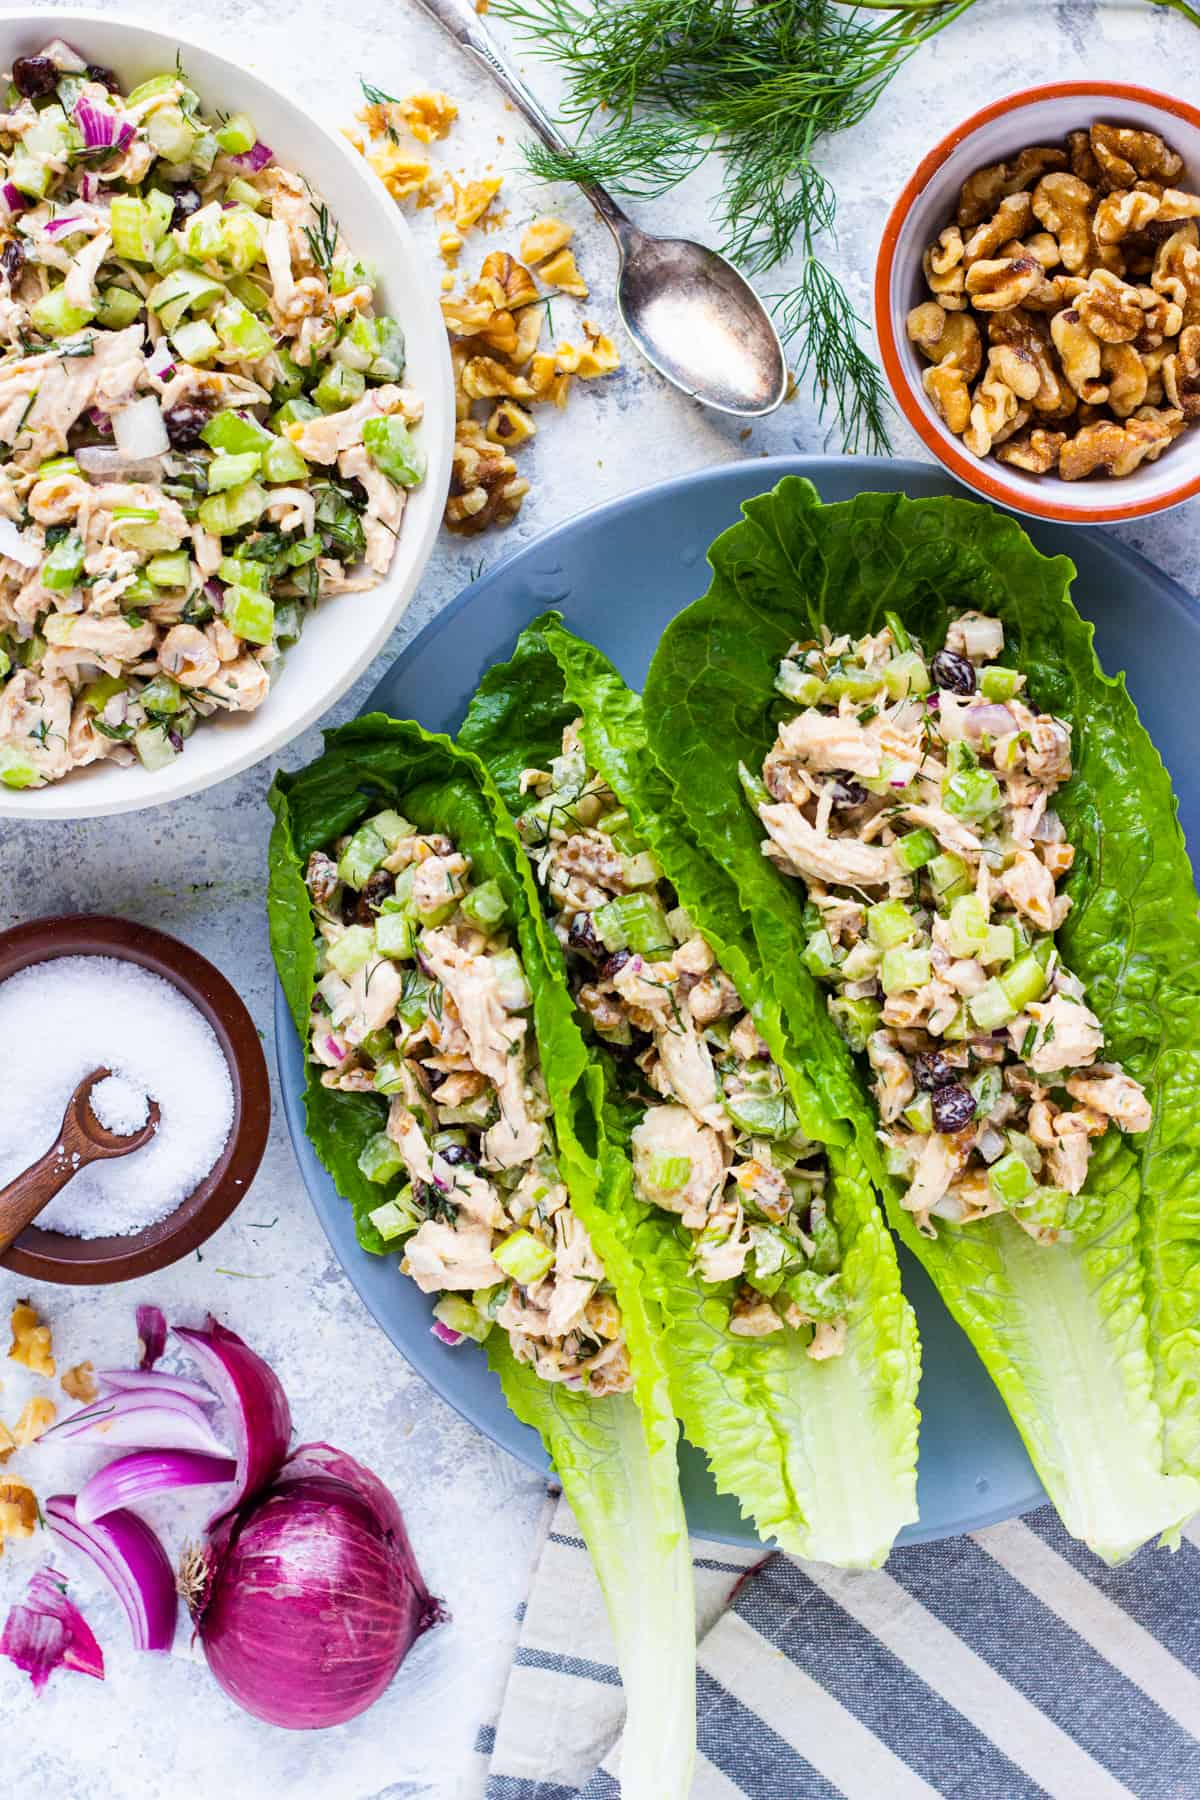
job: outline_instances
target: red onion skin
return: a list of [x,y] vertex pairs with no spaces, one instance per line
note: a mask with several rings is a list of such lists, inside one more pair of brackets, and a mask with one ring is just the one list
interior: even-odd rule
[[361,1714],[385,1691],[415,1640],[445,1615],[420,1576],[395,1499],[374,1475],[328,1445],[309,1445],[296,1450],[266,1494],[248,1502],[219,1528],[209,1545],[211,1578],[197,1617],[197,1629],[212,1674],[224,1691],[253,1716],[286,1729],[309,1730],[339,1725]]
[[30,1677],[35,1692],[41,1693],[54,1670],[60,1667],[104,1680],[103,1653],[81,1613],[66,1596],[67,1580],[48,1564],[34,1575],[23,1601],[12,1607],[0,1636],[0,1655],[6,1656]]
[[144,1371],[153,1369],[165,1350],[167,1326],[165,1316],[159,1307],[152,1305],[138,1305],[136,1319],[140,1352],[139,1369]]

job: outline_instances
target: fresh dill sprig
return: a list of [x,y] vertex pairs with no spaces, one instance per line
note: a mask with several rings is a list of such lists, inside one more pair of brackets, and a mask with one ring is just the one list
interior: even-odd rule
[[628,194],[649,198],[674,188],[711,150],[724,162],[720,217],[726,251],[752,275],[762,275],[798,251],[806,260],[799,284],[776,300],[777,317],[802,376],[811,377],[821,417],[832,406],[848,449],[886,450],[887,398],[880,373],[857,339],[859,321],[850,299],[821,253],[835,226],[836,195],[815,161],[826,137],[862,121],[908,57],[976,3],[971,0],[757,0],[626,0],[620,5],[585,6],[575,0],[493,0],[494,10],[564,69],[568,82],[562,117],[579,140],[568,155],[533,146],[527,154],[531,169],[544,179],[598,182]]
[[321,202],[316,209],[314,225],[305,227],[305,232],[313,262],[323,272],[327,279],[331,276],[339,232],[338,224],[325,203]]
[[378,105],[399,104],[395,97],[387,93],[360,77],[360,87],[363,97],[367,104],[373,106]]

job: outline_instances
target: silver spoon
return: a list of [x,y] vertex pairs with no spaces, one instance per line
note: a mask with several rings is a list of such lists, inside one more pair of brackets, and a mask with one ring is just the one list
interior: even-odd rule
[[[774,411],[786,396],[788,372],[782,346],[768,312],[750,285],[724,257],[692,240],[656,238],[640,230],[602,187],[581,181],[581,190],[611,231],[619,252],[617,299],[621,319],[642,354],[663,375],[686,394],[715,409],[741,417],[758,417]],[[470,0],[418,0],[422,7],[499,86],[550,149],[571,154],[571,147],[481,24]]]

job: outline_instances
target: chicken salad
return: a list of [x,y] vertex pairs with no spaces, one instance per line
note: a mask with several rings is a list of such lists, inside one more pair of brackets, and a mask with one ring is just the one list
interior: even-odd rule
[[57,40],[14,63],[0,120],[0,784],[16,789],[42,786],[101,759],[156,769],[171,763],[203,719],[260,708],[308,609],[323,598],[374,587],[390,568],[408,492],[422,477],[421,397],[406,385],[402,329],[376,306],[374,274],[348,248],[328,207],[301,174],[281,166],[245,115],[205,111],[181,66],[124,91],[118,77]]

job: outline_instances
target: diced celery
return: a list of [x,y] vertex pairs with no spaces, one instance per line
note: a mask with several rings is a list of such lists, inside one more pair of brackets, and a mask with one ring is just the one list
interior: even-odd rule
[[40,785],[43,778],[36,765],[28,758],[10,744],[0,743],[0,784],[11,789],[28,789]]
[[402,1056],[395,1054],[381,1059],[376,1066],[373,1076],[373,1085],[376,1091],[388,1094],[403,1091],[406,1084],[411,1078],[405,1066]]
[[255,481],[249,481],[227,492],[211,496],[201,503],[198,510],[199,521],[204,528],[220,536],[232,533],[258,520],[269,501],[268,492]]
[[272,441],[272,436],[261,423],[248,413],[241,413],[226,410],[215,414],[203,427],[200,434],[202,441],[212,449],[231,455],[264,451]]
[[141,296],[117,285],[111,285],[100,289],[97,297],[96,322],[107,329],[118,330],[132,323],[143,308],[144,302]]
[[444,1327],[478,1343],[482,1343],[493,1329],[492,1321],[482,1316],[467,1300],[456,1294],[446,1294],[434,1305],[433,1315]]
[[244,273],[234,273],[230,277],[227,285],[230,293],[251,311],[261,318],[267,316],[270,311],[270,303],[268,294],[262,286]]
[[871,1034],[877,1029],[882,1009],[877,1001],[866,998],[836,998],[829,1001],[829,1011],[850,1048],[858,1052],[863,1051]]
[[223,244],[223,214],[219,201],[212,201],[193,214],[185,222],[181,229],[184,253],[195,262],[207,262],[217,256]]
[[247,641],[262,645],[271,643],[274,632],[275,607],[273,601],[266,594],[244,587],[231,587],[226,589],[223,612],[224,622],[237,636]]
[[153,110],[147,117],[144,124],[145,135],[160,157],[170,163],[183,163],[189,158],[197,133],[176,104],[167,104]]
[[1022,1011],[1032,1002],[1038,999],[1045,990],[1047,980],[1046,971],[1035,954],[1028,954],[1022,957],[999,977],[999,984],[1011,1004],[1014,1014]]
[[379,351],[379,340],[375,321],[357,314],[332,352],[332,360],[365,373],[369,370]]
[[623,855],[621,859],[622,865],[622,880],[625,887],[630,890],[647,889],[655,886],[662,878],[662,867],[650,851],[644,850],[632,855]]
[[150,261],[155,241],[151,233],[151,220],[143,202],[132,194],[114,194],[111,201],[109,217],[114,256],[133,262],[146,263]]
[[949,949],[955,957],[975,958],[986,943],[989,926],[987,908],[974,892],[955,899],[950,908],[947,936]]
[[261,212],[263,204],[263,196],[247,181],[237,176],[230,180],[226,189],[227,198],[255,212]]
[[724,1099],[725,1110],[736,1125],[752,1135],[772,1138],[789,1136],[796,1128],[796,1114],[786,1093],[769,1094],[749,1091],[733,1095],[726,1095]]
[[808,938],[801,959],[810,972],[820,979],[829,979],[837,969],[838,957],[828,931],[822,927],[812,933]]
[[46,194],[50,181],[51,171],[48,164],[32,154],[19,141],[10,154],[6,179],[22,193],[34,199],[40,199]]
[[41,581],[43,586],[52,591],[58,592],[70,590],[76,585],[83,570],[85,548],[81,538],[76,532],[70,532],[56,543],[47,556],[41,571]]
[[156,311],[166,330],[171,333],[188,311],[201,310],[220,298],[224,290],[220,283],[196,270],[182,267],[173,271],[152,287],[147,297],[147,304]]
[[992,665],[981,669],[979,676],[979,690],[986,699],[995,702],[1003,702],[1013,698],[1019,691],[1023,680],[1018,671],[999,665]]
[[[328,413],[343,410],[361,398],[365,392],[365,378],[362,373],[339,364],[330,364],[324,371],[312,394],[313,399],[323,412]],[[370,450],[370,444],[364,427],[364,442]]]
[[192,148],[189,160],[192,173],[202,175],[206,174],[211,170],[219,151],[219,147],[212,132],[206,129],[199,133]]
[[164,73],[148,79],[135,87],[127,97],[127,105],[136,107],[142,102],[173,91],[179,79],[178,73]]
[[374,288],[376,277],[373,269],[356,258],[341,261],[334,266],[330,278],[330,292],[336,296],[341,296],[363,286]]
[[911,695],[922,696],[930,691],[931,683],[927,667],[920,655],[914,651],[908,650],[890,660],[884,670],[884,683],[890,699],[899,699]]
[[880,969],[880,980],[884,993],[889,995],[923,987],[930,979],[931,966],[929,950],[917,948],[897,948],[888,950],[885,954]]
[[365,965],[374,954],[375,942],[373,930],[365,926],[355,925],[349,927],[327,950],[327,960],[330,967],[347,979]]
[[309,473],[308,465],[295,446],[281,438],[272,440],[263,453],[261,460],[263,478],[269,483],[285,483],[305,480]]
[[268,354],[274,345],[269,333],[250,310],[237,300],[231,299],[228,303],[218,308],[213,317],[213,323],[222,342],[248,360],[254,360]]
[[462,912],[484,931],[494,930],[505,919],[508,909],[506,900],[498,882],[492,878],[469,890],[462,902]]
[[375,925],[376,947],[379,954],[397,960],[409,960],[415,955],[415,933],[412,921],[398,913],[379,914]]
[[224,214],[222,247],[220,253],[221,260],[243,276],[264,258],[260,223],[256,215],[247,208],[236,207]]
[[610,952],[627,948],[641,954],[650,954],[657,951],[669,952],[674,946],[663,907],[655,896],[643,892],[618,896],[595,910],[593,917],[594,929]]
[[167,234],[154,246],[150,261],[155,271],[164,276],[177,268],[183,262],[182,253],[173,235]]
[[258,140],[254,124],[247,114],[239,112],[234,114],[215,130],[214,136],[221,150],[231,155],[241,155],[250,151]]
[[411,1186],[406,1185],[394,1199],[371,1211],[368,1217],[387,1243],[413,1233],[422,1222],[413,1205]]
[[357,1159],[357,1167],[366,1179],[375,1184],[384,1185],[391,1181],[405,1166],[399,1148],[382,1130],[367,1139]]
[[368,823],[384,841],[389,851],[395,848],[402,839],[413,836],[415,829],[411,822],[392,809],[386,809],[372,816]]
[[978,959],[986,965],[1000,964],[1005,965],[1013,961],[1016,954],[1017,944],[1016,934],[1013,928],[1007,925],[989,926],[987,935],[983,948],[977,952]]
[[1009,1152],[997,1160],[988,1170],[989,1184],[997,1198],[1006,1206],[1012,1206],[1028,1198],[1033,1192],[1037,1184],[1025,1160],[1014,1152]]
[[272,415],[271,422],[281,432],[289,424],[306,422],[321,416],[320,408],[302,396],[297,394],[290,397],[280,405]]
[[146,725],[135,731],[133,739],[133,745],[144,767],[149,771],[154,772],[167,766],[179,753],[168,737],[166,729],[160,725]]
[[68,336],[82,329],[94,316],[94,309],[72,303],[67,297],[66,284],[62,283],[46,293],[31,306],[29,316],[33,327],[40,335],[57,339]]
[[824,683],[820,676],[808,671],[799,669],[795,663],[785,660],[780,663],[774,684],[775,689],[786,698],[806,707],[814,706],[820,699],[824,690]]
[[121,678],[103,674],[87,684],[79,695],[83,705],[97,712],[102,711],[109,700],[126,691],[126,682]]
[[866,918],[869,937],[873,943],[886,950],[902,945],[915,935],[917,928],[916,921],[902,901],[894,899],[875,904],[867,909]]
[[370,375],[379,380],[398,380],[403,376],[406,364],[406,347],[404,333],[398,322],[389,316],[380,314],[375,321],[379,340],[380,350],[369,371]]
[[383,861],[388,852],[385,840],[371,823],[367,821],[354,832],[342,853],[338,863],[338,877],[354,889],[361,890],[369,878]]
[[931,1095],[927,1092],[922,1091],[917,1093],[912,1101],[903,1111],[902,1118],[909,1128],[923,1134],[930,1134],[933,1129]]
[[219,348],[219,340],[216,334],[205,320],[193,320],[180,325],[170,334],[173,347],[182,360],[193,365],[202,365],[208,362]]
[[870,670],[852,665],[831,671],[824,685],[824,698],[834,702],[846,697],[856,700],[867,700],[876,695],[884,688],[885,680],[883,668]]
[[1074,1196],[1062,1189],[1038,1184],[1030,1194],[1016,1204],[1022,1222],[1047,1230],[1061,1231],[1070,1229],[1078,1217],[1084,1203],[1083,1196]]
[[[276,407],[282,409],[288,402],[302,393],[307,371],[300,366],[284,347],[276,346],[275,359],[279,369],[279,376],[271,388],[271,398]],[[277,414],[273,421],[279,429],[286,420],[281,421]],[[246,280],[236,276],[231,283],[231,291],[235,291],[233,282]],[[319,415],[319,409],[314,407],[309,416]]]
[[190,556],[185,550],[157,554],[146,563],[144,572],[148,581],[155,586],[171,588],[187,586],[190,579]]
[[845,957],[841,969],[842,976],[847,980],[854,981],[874,976],[878,970],[884,952],[868,938],[863,938],[855,943]]
[[1012,1005],[1008,995],[998,979],[993,978],[977,993],[968,999],[967,1006],[970,1016],[976,1026],[985,1031],[994,1030],[1008,1023],[1016,1014],[1019,1009]]
[[554,1261],[554,1250],[526,1229],[518,1229],[505,1238],[493,1251],[493,1261],[521,1286],[531,1286],[546,1273]]
[[267,592],[268,570],[261,561],[244,559],[238,555],[228,555],[221,558],[218,564],[217,575],[221,581],[258,592]]
[[928,830],[921,828],[898,838],[892,847],[896,861],[905,871],[914,871],[930,863],[938,854],[937,840]]
[[927,872],[935,899],[946,906],[959,894],[968,890],[970,886],[966,864],[960,857],[951,852],[941,852],[927,864]]
[[23,146],[35,155],[62,160],[80,146],[80,135],[67,120],[63,107],[55,102],[41,109],[33,124],[25,129],[22,140]]
[[8,675],[12,668],[12,660],[7,650],[0,646],[0,679]]
[[531,1003],[531,993],[518,955],[515,950],[507,949],[492,955],[489,959],[489,966],[496,982],[497,998],[506,1012],[519,1012],[525,1010]]
[[988,770],[967,768],[946,774],[941,785],[943,807],[956,816],[971,821],[981,821],[995,812],[1000,806],[1000,790],[995,776]]

